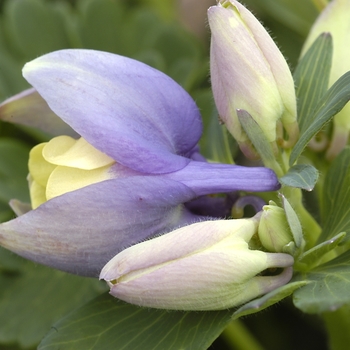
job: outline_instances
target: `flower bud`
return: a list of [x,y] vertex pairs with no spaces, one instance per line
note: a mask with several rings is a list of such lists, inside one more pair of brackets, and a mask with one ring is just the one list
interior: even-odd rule
[[[287,254],[277,253],[267,253],[262,251],[250,249],[249,242],[258,229],[258,217],[248,219],[205,221],[186,226],[159,237],[138,244],[126,249],[111,259],[101,271],[100,278],[106,280],[110,287],[110,293],[114,296],[127,302],[148,307],[182,310],[208,310],[223,309],[236,306],[268,292],[288,282],[292,275],[293,257]],[[278,275],[271,276],[260,273],[270,268],[287,268]]]
[[261,244],[268,250],[272,252],[284,252],[286,245],[293,241],[293,236],[288,224],[284,209],[277,206],[274,202],[270,201],[269,205],[264,205],[259,226],[258,234]]
[[220,0],[217,6],[210,7],[208,11],[208,17],[211,30],[211,80],[214,97],[220,117],[239,144],[242,150],[247,156],[250,152],[251,145],[239,122],[237,115],[237,109],[246,110],[258,124],[269,142],[275,142],[277,137],[282,144],[282,131],[277,125],[281,122],[288,134],[289,138],[288,142],[284,142],[284,147],[291,147],[295,142],[298,136],[298,128],[296,120],[296,101],[293,78],[285,59],[271,37],[257,19],[243,6],[235,0]]
[[109,171],[111,165],[115,163],[113,159],[95,148],[82,138],[76,140],[68,136],[60,136],[52,139],[46,143],[42,143],[34,147],[30,153],[29,164],[29,185],[33,210],[48,200],[68,192],[102,181],[112,178],[112,174]]
[[[329,82],[329,86],[333,85],[343,74],[350,70],[350,48],[349,44],[350,36],[350,0],[332,0],[322,12],[312,27],[301,52],[303,56],[321,33],[328,32],[332,35],[333,43],[333,56]],[[334,158],[345,146],[349,137],[350,125],[350,103],[347,103],[343,109],[333,118],[333,133],[331,143],[326,156],[330,159]]]

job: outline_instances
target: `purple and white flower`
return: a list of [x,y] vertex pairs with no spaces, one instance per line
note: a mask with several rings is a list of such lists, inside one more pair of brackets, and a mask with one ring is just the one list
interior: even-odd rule
[[122,250],[145,239],[201,220],[184,207],[184,203],[203,195],[240,190],[249,191],[266,191],[275,190],[280,186],[272,170],[265,168],[249,168],[225,164],[206,163],[199,154],[197,144],[202,132],[202,123],[198,109],[189,94],[170,78],[164,74],[140,62],[114,54],[90,50],[63,50],[44,55],[26,64],[22,74],[34,88],[4,102],[0,107],[0,119],[34,126],[56,135],[69,135],[82,138],[95,149],[114,160],[108,170],[108,178],[55,196],[25,213],[17,202],[12,203],[20,217],[0,225],[0,245],[31,260],[73,273],[89,276],[97,276],[105,263]]

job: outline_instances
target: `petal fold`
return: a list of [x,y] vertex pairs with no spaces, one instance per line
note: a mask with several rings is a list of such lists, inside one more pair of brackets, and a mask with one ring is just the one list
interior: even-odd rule
[[197,107],[189,94],[168,76],[142,63],[132,59],[109,53],[90,50],[75,50],[56,51],[40,57],[26,64],[23,70],[23,75],[37,90],[47,102],[51,109],[77,132],[96,148],[110,156],[118,162],[135,170],[150,173],[163,173],[182,169],[189,160],[178,155],[186,156],[198,142],[202,129],[201,118]]
[[82,138],[76,140],[67,136],[59,136],[49,141],[43,149],[43,156],[47,162],[53,164],[87,170],[91,170],[113,164],[115,161],[105,154],[93,147]]
[[44,99],[41,97],[35,89],[30,88],[2,102],[0,106],[0,119],[4,121],[36,128],[40,130],[48,133],[54,136],[63,134],[68,136],[77,137],[77,133],[51,110]]
[[37,208],[15,219],[0,225],[0,245],[28,259],[65,271],[81,275],[96,277],[106,262],[122,250],[153,235],[163,233],[191,222],[198,219],[188,212],[180,204],[194,198],[194,193],[184,185],[166,179],[145,177],[107,180],[63,195],[46,202]]

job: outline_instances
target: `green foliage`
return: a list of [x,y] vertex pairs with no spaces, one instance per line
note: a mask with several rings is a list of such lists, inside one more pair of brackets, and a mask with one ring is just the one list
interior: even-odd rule
[[84,0],[78,2],[78,18],[77,25],[81,40],[82,47],[86,48],[95,49],[103,51],[119,53],[123,54],[122,50],[123,44],[123,34],[124,20],[126,13],[123,3],[121,1],[91,0]]
[[288,224],[293,236],[295,246],[298,248],[301,248],[303,243],[303,237],[302,228],[298,217],[296,213],[288,201],[286,197],[282,195],[282,201],[285,212],[286,217]]
[[54,325],[48,334],[39,345],[40,350],[54,350],[63,348],[67,350],[88,349],[147,349],[160,350],[167,349],[171,350],[186,349],[198,350],[207,348],[222,331],[230,321],[232,312],[228,310],[211,312],[189,312],[171,311],[142,308],[116,300],[107,294],[98,297],[72,313]]
[[329,78],[331,68],[333,47],[332,38],[329,33],[324,33],[316,40],[301,60],[294,73],[294,78],[296,86],[297,110],[299,127],[302,134],[310,125],[313,121],[315,117],[313,113],[318,103],[328,88]]
[[319,240],[321,242],[330,238],[341,232],[350,233],[350,170],[349,166],[350,162],[350,147],[346,147],[333,163],[332,166],[327,174],[324,185],[322,206],[321,207],[323,226],[323,231]]
[[276,289],[260,298],[252,301],[244,305],[237,310],[233,315],[233,319],[235,319],[251,314],[261,311],[289,296],[296,290],[301,287],[309,283],[310,282],[304,281],[298,281],[296,282],[291,282],[288,284]]
[[[349,291],[350,271],[350,255],[348,239],[345,233],[350,233],[349,219],[350,197],[349,198],[350,178],[349,164],[350,158],[350,148],[346,148],[337,158],[333,163],[325,179],[322,206],[323,231],[318,241],[320,243],[300,256],[296,268],[306,272],[298,274],[296,278],[302,280],[312,282],[294,293],[294,302],[296,306],[305,312],[312,313],[320,313],[335,310],[344,305],[350,305]],[[318,264],[328,260],[329,261],[321,265]]]
[[105,285],[95,280],[71,275],[26,261],[18,257],[15,257],[1,248],[0,253],[0,343],[9,344],[17,343],[24,348],[28,348],[36,346],[51,327],[53,323],[72,310],[82,305],[105,290]]
[[337,114],[345,105],[350,99],[350,72],[347,72],[332,85],[330,89],[326,92],[318,102],[312,115],[310,124],[304,126],[305,131],[301,133],[299,140],[294,147],[290,157],[290,163],[292,166],[311,139],[331,120],[333,116]]
[[165,72],[190,91],[206,83],[208,71],[208,63],[202,43],[169,17],[159,10],[159,6],[168,7],[156,2],[151,4],[146,1],[144,7],[130,5],[122,0],[78,0],[74,6],[63,0],[52,1],[38,0],[16,0],[5,2],[3,13],[0,17],[0,52],[2,58],[0,62],[0,96],[1,100],[26,88],[28,85],[21,76],[21,69],[25,62],[43,54],[53,51],[66,48],[86,48],[107,51],[135,58],[153,66]]
[[8,138],[1,138],[0,141],[0,201],[7,203],[10,199],[16,198],[25,201],[29,201],[28,191],[28,187],[26,179],[28,172],[28,166],[27,168],[29,147],[17,140]]
[[350,251],[347,252],[305,274],[301,274],[300,277],[302,280],[312,282],[301,288],[295,292],[293,298],[295,306],[296,306],[306,313],[319,313],[336,310],[344,305],[350,305],[350,296],[349,292],[350,282]]
[[230,164],[234,163],[233,159],[234,153],[238,150],[234,140],[228,132],[225,126],[220,124],[217,112],[213,102],[213,98],[211,88],[195,91],[194,98],[201,112],[203,119],[203,135],[200,141],[200,145],[201,153],[209,159],[213,161]]
[[237,113],[238,118],[244,130],[253,144],[256,151],[262,159],[263,163],[267,166],[271,165],[275,161],[275,157],[271,145],[264,134],[259,125],[247,111],[243,110],[238,110]]
[[10,42],[13,48],[19,55],[25,59],[29,59],[51,51],[68,47],[68,40],[64,26],[64,21],[61,13],[55,10],[54,6],[48,6],[40,0],[16,0],[16,1],[7,1],[4,11],[6,15],[4,22],[4,29],[7,35],[8,42]]
[[282,185],[299,188],[309,191],[312,191],[318,179],[319,174],[316,168],[315,169],[312,165],[302,164],[292,166],[285,175],[279,179],[279,180]]
[[325,255],[326,254],[336,248],[344,239],[346,235],[345,233],[340,233],[329,240],[323,242],[319,244],[308,250],[299,256],[295,268],[302,271],[304,270],[308,271],[318,264]]
[[[296,265],[296,269],[302,271],[295,278],[302,281],[307,281],[310,283],[295,292],[293,297],[295,305],[306,313],[320,313],[328,311],[333,311],[345,305],[350,305],[350,300],[348,291],[350,276],[350,254],[347,236],[346,235],[349,231],[349,214],[350,202],[348,190],[350,186],[350,174],[348,165],[350,160],[350,149],[346,148],[337,158],[333,163],[328,173],[324,182],[324,192],[322,198],[322,219],[324,224],[322,233],[319,239],[319,244],[305,252],[299,257]],[[322,261],[329,261],[320,265]]]
[[269,20],[275,20],[282,25],[291,29],[296,32],[306,36],[318,13],[311,1],[307,0],[267,0],[263,1],[246,0],[247,5],[251,5],[254,10],[259,11],[260,17],[268,16]]

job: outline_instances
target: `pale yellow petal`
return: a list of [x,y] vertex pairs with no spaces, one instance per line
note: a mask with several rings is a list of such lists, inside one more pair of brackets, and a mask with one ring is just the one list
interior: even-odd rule
[[95,148],[84,139],[82,138],[76,140],[67,136],[59,136],[50,140],[43,150],[43,157],[49,162],[57,165],[82,169],[89,170],[100,168],[115,163],[113,159]]
[[31,180],[29,183],[29,188],[31,200],[31,204],[33,209],[35,209],[39,206],[47,201],[45,192],[45,188],[46,187],[42,186],[34,180]]
[[86,170],[80,169],[61,166],[57,166],[50,176],[46,189],[46,194],[47,200],[63,194],[69,192],[73,191],[92,184],[113,178],[113,174],[109,172],[110,166],[107,166],[92,170]]
[[48,143],[41,143],[31,149],[28,164],[29,172],[34,180],[39,184],[44,187],[45,187],[51,172],[55,169],[56,165],[48,163],[44,158],[42,153],[44,148]]

